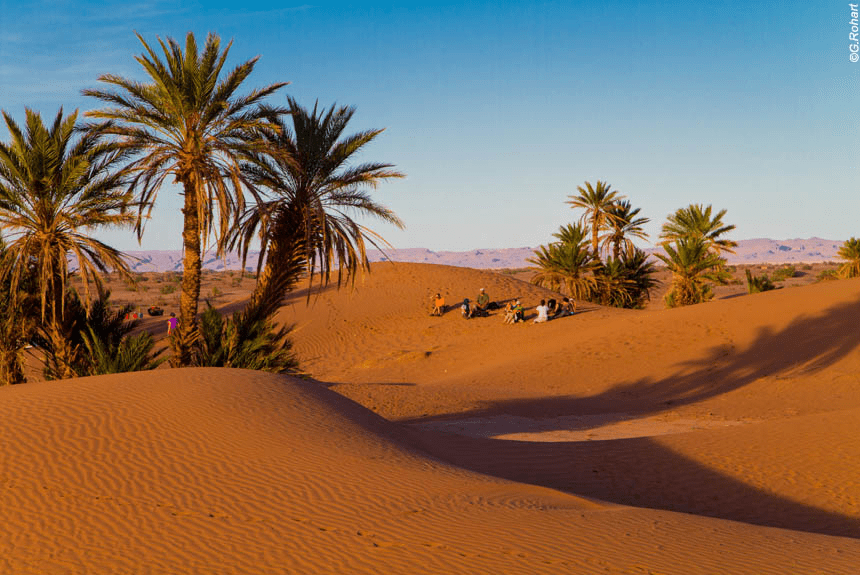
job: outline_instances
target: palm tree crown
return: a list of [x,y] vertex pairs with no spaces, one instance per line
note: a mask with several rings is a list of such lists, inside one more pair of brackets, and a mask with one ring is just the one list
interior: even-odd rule
[[852,237],[841,246],[838,252],[838,257],[847,261],[840,266],[838,272],[842,277],[849,278],[860,277],[860,239]]
[[365,245],[377,246],[383,241],[379,235],[355,221],[353,214],[372,216],[402,228],[402,222],[390,209],[374,201],[368,193],[368,188],[375,188],[381,180],[404,177],[389,164],[377,163],[350,164],[355,155],[380,134],[383,130],[370,130],[346,136],[344,132],[355,108],[331,106],[328,110],[302,108],[293,98],[288,98],[292,128],[279,119],[274,129],[266,132],[266,154],[258,154],[247,168],[255,187],[268,190],[269,198],[247,209],[236,240],[245,256],[251,240],[258,235],[261,239],[261,263],[266,253],[266,268],[259,278],[254,300],[267,300],[276,305],[303,270],[311,278],[315,270],[319,268],[324,283],[329,280],[331,269],[337,268],[339,285],[344,273],[354,278],[359,268],[369,268]]
[[636,249],[631,238],[645,239],[649,235],[643,231],[642,226],[648,223],[651,219],[643,217],[637,217],[641,208],[633,209],[630,200],[617,201],[608,208],[609,231],[604,236],[604,245],[611,244],[613,249],[613,258],[617,260],[621,257],[622,247],[627,251],[632,251]]
[[579,196],[569,196],[568,204],[575,208],[581,208],[585,210],[580,221],[590,225],[592,236],[592,249],[596,258],[599,253],[599,233],[609,227],[612,217],[610,210],[616,201],[623,199],[609,184],[598,180],[595,187],[589,182],[585,182],[585,189],[581,185],[577,188]]
[[187,365],[190,360],[190,346],[196,336],[196,319],[200,289],[201,243],[207,242],[216,209],[219,218],[218,249],[223,251],[232,216],[244,208],[242,186],[245,182],[240,167],[240,159],[259,149],[259,133],[275,115],[285,112],[264,105],[263,100],[286,84],[279,82],[241,96],[237,91],[253,70],[258,58],[253,58],[222,74],[231,43],[222,50],[219,37],[209,33],[202,51],[198,50],[194,34],[188,33],[184,49],[172,38],[159,42],[161,55],[138,34],[145,51],[136,58],[151,80],[146,84],[107,73],[98,79],[113,88],[102,90],[85,90],[83,94],[96,97],[109,106],[86,114],[104,121],[90,127],[98,132],[115,136],[120,147],[135,156],[127,167],[132,176],[129,189],[137,195],[139,207],[136,228],[139,238],[142,234],[145,218],[151,211],[162,183],[170,176],[184,187],[184,227],[183,231],[184,269],[178,338],[175,342],[176,364]]
[[663,224],[660,237],[664,244],[683,238],[697,237],[703,239],[707,248],[718,254],[722,252],[735,253],[732,249],[737,246],[736,242],[720,237],[735,229],[735,225],[727,225],[723,223],[722,219],[726,212],[725,208],[712,217],[712,205],[704,207],[700,204],[691,204],[687,207],[679,209],[668,217],[667,222]]
[[84,233],[100,227],[130,226],[135,219],[126,209],[132,197],[124,189],[125,181],[118,167],[124,155],[92,134],[85,134],[74,142],[77,112],[64,117],[61,108],[52,125],[47,128],[38,113],[28,109],[26,113],[26,132],[22,130],[7,113],[2,113],[11,138],[11,144],[0,143],[0,227],[7,232],[8,245],[4,273],[10,273],[15,287],[31,261],[36,263],[43,319],[49,304],[60,303],[50,311],[55,315],[62,314],[62,300],[69,272],[67,256],[72,253],[77,263],[88,300],[90,283],[101,284],[99,273],[112,269],[128,273],[121,252]]
[[588,249],[587,230],[581,224],[569,225],[559,227],[559,232],[552,235],[560,241],[544,246],[540,246],[527,261],[537,266],[536,272],[531,281],[534,284],[554,290],[564,289],[575,299],[587,299],[596,287],[595,277],[587,272],[593,272],[595,268],[594,256]]

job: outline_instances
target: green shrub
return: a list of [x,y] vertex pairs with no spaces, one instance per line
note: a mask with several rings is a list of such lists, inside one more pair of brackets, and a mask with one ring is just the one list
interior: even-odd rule
[[288,336],[292,327],[277,327],[271,316],[260,315],[257,308],[247,308],[242,312],[236,312],[230,317],[225,318],[207,301],[207,309],[201,314],[199,326],[199,336],[195,344],[195,350],[192,364],[196,366],[213,367],[227,367],[259,370],[277,373],[298,373],[298,363],[292,351],[292,344]]
[[752,294],[759,293],[776,289],[776,287],[767,275],[768,274],[763,274],[760,276],[754,276],[748,268],[746,271],[746,275],[748,287],[748,293]]
[[838,271],[831,269],[827,269],[829,270],[824,270],[817,275],[817,281],[823,281],[834,280],[838,279]]
[[806,264],[802,266],[802,269],[806,271],[809,271],[813,269],[813,266],[810,264]]
[[84,354],[89,365],[88,375],[96,375],[151,370],[156,368],[168,358],[157,358],[164,350],[153,353],[154,340],[151,334],[145,331],[135,336],[125,335],[116,343],[99,338],[92,328],[88,328],[88,333],[83,334],[85,350]]
[[795,267],[791,265],[789,265],[776,269],[772,275],[772,281],[783,281],[789,278],[795,277],[796,273]]
[[161,293],[165,295],[171,294],[175,292],[176,290],[176,285],[172,284],[168,284],[161,287]]

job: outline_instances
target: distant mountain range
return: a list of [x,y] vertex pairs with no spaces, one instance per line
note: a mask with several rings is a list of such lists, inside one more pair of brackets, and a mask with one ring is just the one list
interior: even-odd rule
[[[388,260],[392,261],[426,263],[483,269],[522,268],[531,265],[525,260],[533,256],[533,247],[499,249],[482,249],[462,252],[448,251],[434,251],[422,248],[393,249],[383,254],[377,251],[369,251],[369,259],[373,262]],[[843,241],[818,238],[781,240],[761,239],[739,240],[735,255],[727,254],[729,264],[760,263],[813,263],[837,259],[837,252]],[[139,272],[182,271],[182,255],[179,250],[169,251],[150,251],[128,252],[132,271]],[[237,254],[230,254],[224,259],[216,257],[213,252],[204,255],[204,270],[241,270],[241,261]],[[256,271],[259,252],[250,252],[246,264],[247,271]],[[659,252],[660,248],[648,248],[649,253]]]

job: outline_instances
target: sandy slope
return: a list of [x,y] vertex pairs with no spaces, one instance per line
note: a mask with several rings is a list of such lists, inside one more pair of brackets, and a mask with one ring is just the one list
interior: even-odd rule
[[0,571],[7,573],[376,573],[476,573],[643,572],[645,568],[665,572],[785,572],[789,570],[838,572],[860,560],[860,545],[855,540],[751,526],[682,514],[611,506],[544,488],[508,482],[462,470],[429,457],[400,439],[403,429],[314,384],[275,376],[230,370],[196,369],[83,379],[65,384],[40,384],[0,390],[0,428],[3,438],[0,513]]
[[584,304],[582,314],[544,324],[503,325],[499,316],[464,321],[455,310],[442,318],[428,317],[430,295],[441,290],[452,304],[485,288],[495,300],[519,297],[530,307],[548,292],[491,272],[415,264],[384,264],[353,291],[327,290],[310,304],[298,293],[281,318],[296,324],[296,350],[316,382],[235,370],[198,369],[170,370],[0,388],[0,573],[851,573],[860,563],[860,401],[858,339],[860,281],[830,282],[668,311],[624,311]]

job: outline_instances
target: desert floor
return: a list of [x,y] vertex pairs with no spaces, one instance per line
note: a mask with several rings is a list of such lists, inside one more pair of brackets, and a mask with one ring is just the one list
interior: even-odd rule
[[[465,321],[455,309],[440,317],[429,317],[431,295],[441,291],[452,305],[484,288],[496,302],[519,298],[530,308],[554,293],[526,284],[527,272],[500,273],[447,266],[380,263],[352,289],[327,288],[317,295],[296,291],[279,316],[294,327],[295,350],[307,375],[304,379],[237,370],[183,369],[28,384],[0,390],[0,573],[853,573],[860,564],[860,280],[816,281],[825,263],[802,269],[779,290],[748,296],[743,283],[719,288],[714,302],[680,309],[663,310],[659,289],[647,310],[615,310],[581,302],[577,315],[540,324],[503,325],[500,314]],[[113,281],[115,300],[170,307],[178,292],[162,293],[173,281],[155,273],[133,292]],[[205,288],[226,311],[240,306],[254,280],[208,273]],[[164,318],[146,318],[140,326],[163,338]]]

